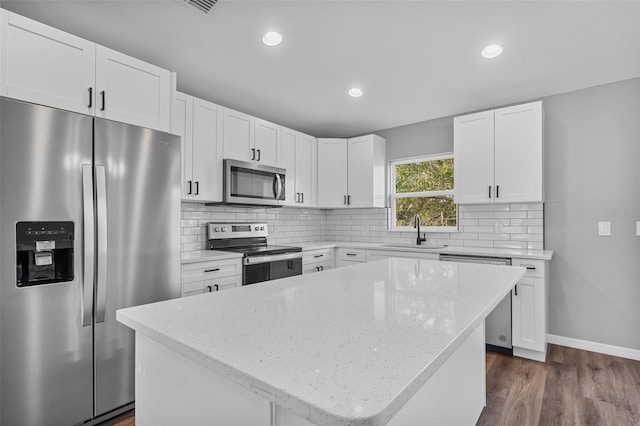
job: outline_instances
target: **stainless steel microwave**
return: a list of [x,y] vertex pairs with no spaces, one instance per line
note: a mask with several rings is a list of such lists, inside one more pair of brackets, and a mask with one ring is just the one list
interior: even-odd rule
[[225,204],[264,206],[279,206],[285,201],[286,175],[285,177],[286,170],[284,169],[247,162],[229,159],[223,160],[223,179],[224,183],[223,194]]

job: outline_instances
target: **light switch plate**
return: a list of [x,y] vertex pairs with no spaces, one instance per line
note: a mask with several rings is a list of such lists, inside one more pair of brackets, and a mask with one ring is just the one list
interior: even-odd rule
[[640,238],[640,221],[636,221],[636,236],[639,236]]
[[601,236],[611,236],[611,223],[609,222],[598,222],[598,235]]

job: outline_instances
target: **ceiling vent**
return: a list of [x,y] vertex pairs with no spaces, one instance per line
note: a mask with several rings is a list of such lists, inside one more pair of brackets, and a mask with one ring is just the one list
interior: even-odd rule
[[178,1],[186,6],[191,10],[197,11],[199,13],[205,15],[209,13],[214,7],[219,0],[176,0]]

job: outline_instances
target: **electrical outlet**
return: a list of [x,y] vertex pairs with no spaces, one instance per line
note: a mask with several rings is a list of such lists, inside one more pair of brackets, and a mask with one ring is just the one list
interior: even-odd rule
[[611,223],[609,222],[598,222],[598,235],[601,236],[611,236]]
[[639,236],[640,238],[640,221],[637,221],[636,224],[636,236]]

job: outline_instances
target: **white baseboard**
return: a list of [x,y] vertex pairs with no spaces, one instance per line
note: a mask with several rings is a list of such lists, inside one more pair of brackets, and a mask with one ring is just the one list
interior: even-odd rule
[[548,343],[584,350],[594,352],[640,361],[640,350],[633,349],[611,345],[566,337],[548,334],[547,339]]

